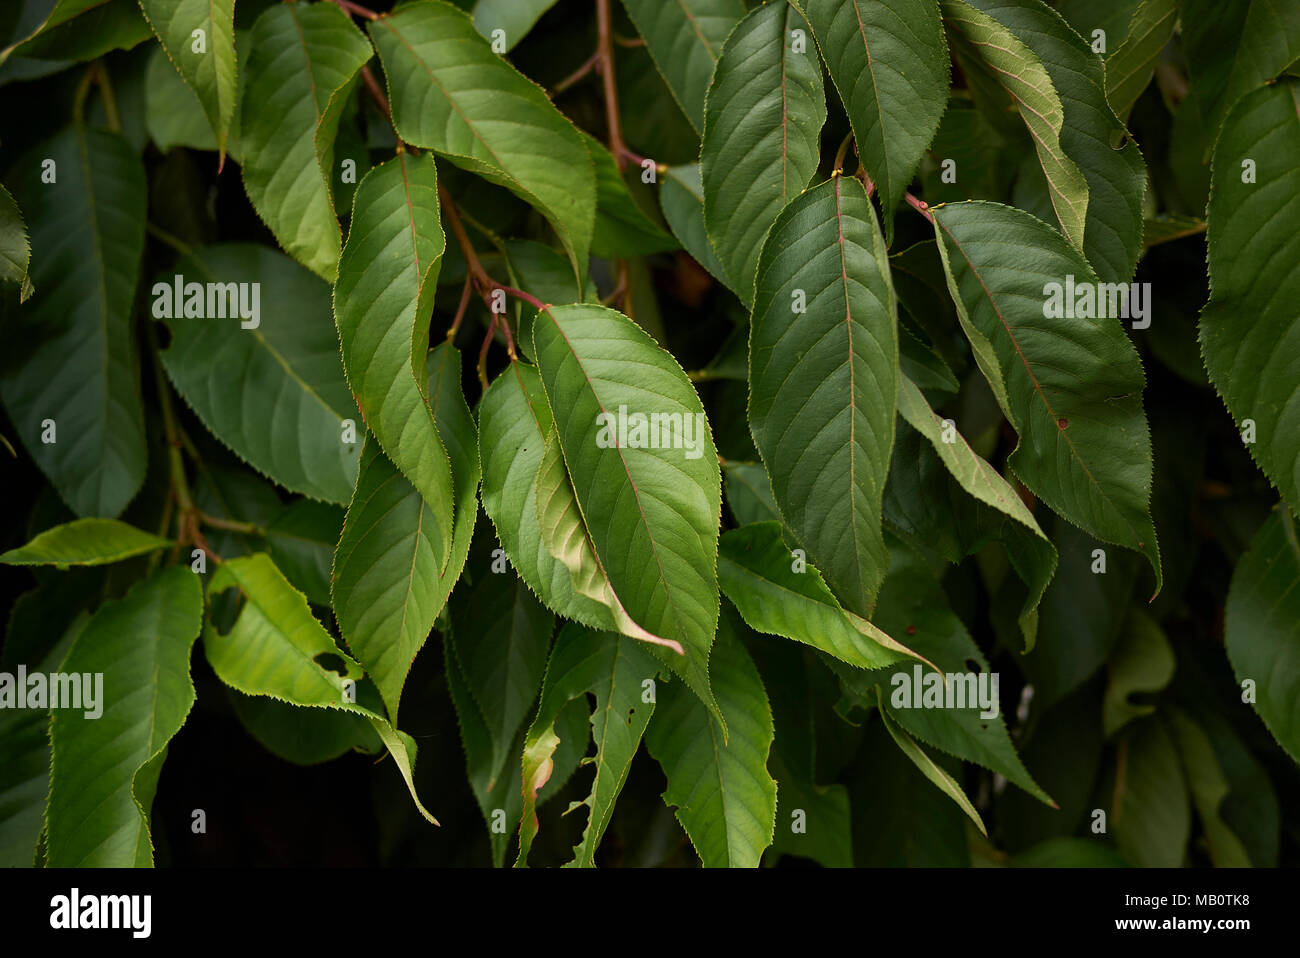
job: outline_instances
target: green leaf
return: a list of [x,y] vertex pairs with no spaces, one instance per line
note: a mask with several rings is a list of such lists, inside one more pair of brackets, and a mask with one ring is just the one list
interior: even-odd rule
[[590,694],[596,699],[590,722],[596,745],[594,779],[588,796],[577,805],[587,805],[588,819],[571,866],[594,867],[594,854],[608,825],[634,755],[655,708],[654,696],[644,696],[644,683],[653,684],[660,664],[639,641],[615,634],[594,632],[570,623],[559,634],[547,666],[538,712],[525,738],[522,769],[524,802],[517,867],[525,864],[538,829],[536,810],[537,794],[553,774],[556,751],[561,741],[556,729],[557,717],[570,700]]
[[645,736],[648,751],[661,765],[668,783],[663,800],[676,810],[676,816],[688,834],[705,867],[757,867],[765,849],[773,842],[778,787],[765,767],[774,737],[772,714],[760,674],[741,643],[733,612],[723,616],[711,660],[714,693],[728,724],[726,733],[697,699],[680,686],[666,685],[659,693],[655,716]]
[[1295,517],[1283,507],[1278,507],[1261,527],[1233,572],[1225,613],[1224,630],[1226,650],[1242,692],[1242,701],[1249,701],[1277,741],[1296,761],[1300,762],[1300,587],[1300,541],[1297,537]]
[[70,565],[94,566],[112,563],[174,545],[173,541],[145,532],[119,520],[90,518],[72,521],[44,531],[22,546],[0,554],[0,563],[15,565],[54,565],[64,568]]
[[884,239],[866,193],[856,179],[837,177],[797,197],[779,216],[769,234],[760,259],[750,341],[750,427],[786,523],[849,611],[869,616],[888,562],[879,520],[893,439],[898,368],[897,316]]
[[753,299],[753,282],[764,237],[782,209],[802,192],[817,169],[820,157],[820,136],[827,114],[820,64],[813,49],[791,50],[795,30],[807,37],[807,25],[797,11],[781,3],[756,7],[732,32],[724,46],[706,102],[701,157],[705,222],[709,240],[729,275],[736,278],[740,299],[749,304]]
[[343,107],[372,51],[369,42],[351,22],[349,16],[333,4],[282,4],[268,8],[254,23],[243,102],[256,106],[243,111],[241,173],[251,203],[287,252],[329,282],[335,281],[342,240],[331,189],[340,176],[334,165],[334,141]]
[[[344,420],[352,420],[356,431],[361,430],[358,412],[340,363],[337,342],[330,327],[329,286],[280,252],[254,244],[225,244],[203,248],[180,260],[171,275],[160,276],[153,288],[153,316],[165,319],[171,331],[171,343],[161,356],[170,379],[208,429],[254,469],[286,488],[328,502],[347,503],[355,484],[361,445],[345,436]],[[239,304],[257,306],[252,318],[244,319]],[[177,299],[186,304],[185,315],[173,315]],[[192,315],[190,306],[198,302],[200,316]],[[197,285],[191,303],[189,284]]]
[[553,436],[553,421],[536,368],[515,361],[490,385],[479,406],[480,457],[483,469],[482,500],[508,558],[528,586],[554,613],[600,630],[620,631],[611,609],[600,601],[576,592],[570,571],[553,555],[543,540],[537,509],[539,472],[549,436]]
[[649,218],[635,200],[611,153],[593,137],[583,132],[583,140],[593,161],[596,175],[597,207],[591,246],[592,255],[610,258],[630,258],[673,249],[678,245],[675,239]]
[[704,216],[704,203],[699,164],[670,167],[662,183],[660,194],[661,207],[669,227],[688,253],[718,281],[731,288],[724,266],[718,258],[706,231]]
[[1156,715],[1138,722],[1122,737],[1108,825],[1120,852],[1128,862],[1139,867],[1178,868],[1184,863],[1191,824],[1191,813],[1189,791],[1174,740],[1160,716]]
[[20,298],[24,303],[33,292],[28,274],[30,264],[31,250],[27,229],[17,204],[8,190],[0,185],[0,282],[12,282],[20,285]]
[[[144,418],[132,314],[145,233],[146,190],[143,166],[129,144],[118,134],[72,127],[23,156],[10,180],[17,201],[30,217],[33,263],[30,278],[38,292],[7,318],[5,333],[11,347],[0,380],[0,392],[23,445],[71,509],[80,516],[115,516],[121,513],[143,483],[146,464]],[[53,420],[53,442],[47,442],[45,420]],[[52,168],[53,183],[42,183],[43,173]]]
[[938,4],[933,0],[893,0],[889,4],[854,0],[804,0],[804,6],[827,67],[850,119],[860,160],[878,189],[888,231],[892,238],[892,213],[913,178],[922,157],[938,129],[948,99],[949,58]]
[[172,63],[197,96],[216,136],[218,149],[223,158],[237,99],[237,63],[234,29],[234,0],[139,0],[140,6]]
[[1087,211],[1090,201],[1088,179],[1061,142],[1065,127],[1065,115],[1062,100],[1043,61],[1024,39],[996,19],[965,0],[941,0],[944,22],[954,39],[963,67],[970,73],[983,67],[1014,102],[1032,138],[1049,190],[1051,202],[1065,235],[1076,248],[1083,249]]
[[1192,800],[1203,828],[1213,864],[1221,868],[1250,868],[1251,862],[1241,841],[1220,814],[1231,788],[1217,757],[1210,736],[1186,711],[1172,707],[1168,712],[1170,729],[1181,758]]
[[265,528],[265,538],[273,560],[291,582],[315,604],[328,606],[330,602],[330,580],[333,555],[341,533],[345,512],[339,507],[306,499],[300,499],[281,510]]
[[136,585],[125,598],[104,604],[91,618],[60,669],[63,673],[103,677],[93,719],[83,710],[63,708],[51,710],[52,766],[47,814],[48,864],[52,867],[145,867],[153,865],[153,846],[150,833],[150,810],[168,743],[181,728],[196,698],[190,674],[190,653],[202,623],[203,594],[199,578],[183,566],[169,566]]
[[1126,141],[1126,130],[1107,102],[1105,69],[1089,46],[1056,12],[1038,0],[971,0],[976,6],[1014,32],[1040,58],[1061,98],[1064,120],[1059,142],[1068,157],[1077,164],[1087,182],[1088,196],[1082,250],[1103,282],[1126,283],[1131,280],[1142,249],[1142,215],[1147,175],[1145,164],[1136,143]]
[[543,14],[555,4],[556,0],[475,0],[472,13],[474,25],[481,35],[492,41],[494,31],[502,31],[506,51],[512,49],[528,32]]
[[453,480],[447,453],[438,432],[426,391],[427,341],[437,274],[446,241],[440,225],[437,176],[432,156],[400,154],[370,171],[357,188],[347,242],[342,253],[334,296],[335,317],[348,381],[367,424],[388,457],[419,492],[432,511],[428,535],[439,571],[446,567],[452,544]]
[[1144,246],[1149,247],[1206,232],[1208,225],[1205,220],[1190,216],[1174,215],[1158,215],[1152,218],[1144,220],[1144,233],[1143,240]]
[[1173,650],[1158,623],[1139,609],[1135,608],[1129,612],[1128,620],[1117,647],[1109,659],[1109,677],[1103,701],[1103,729],[1108,738],[1131,720],[1155,713],[1156,705],[1134,702],[1131,697],[1135,693],[1153,694],[1165,688],[1173,677],[1176,662]]
[[1035,706],[1046,707],[1080,686],[1102,667],[1114,648],[1125,625],[1138,574],[1138,555],[1105,549],[1103,544],[1059,517],[1048,514],[1043,526],[1059,551],[1060,565],[1040,604],[1040,633],[1052,640],[1036,646],[1032,655],[1026,656],[1022,663],[1035,691]]
[[676,100],[697,132],[704,130],[706,95],[726,38],[746,12],[740,0],[622,0],[630,18],[645,41],[646,47]]
[[368,25],[387,77],[393,117],[399,136],[408,143],[434,151],[461,167],[507,189],[538,209],[554,226],[580,280],[584,280],[596,208],[596,190],[593,166],[579,131],[551,103],[544,91],[492,51],[467,14],[440,0],[416,0]]
[[[46,708],[7,708],[0,712],[0,766],[6,771],[0,788],[0,867],[30,867],[44,827],[49,787],[51,748],[49,737],[50,713]],[[89,620],[89,615],[82,610],[71,619],[61,639],[28,671],[48,674],[60,671],[69,650]],[[16,606],[11,618],[5,651],[7,655],[17,652],[15,626],[20,624]],[[67,607],[61,604],[59,612]]]
[[[935,414],[916,385],[904,375],[899,377],[898,414],[928,441],[952,478],[976,502],[1013,521],[1015,525],[1003,533],[1009,559],[1029,590],[1018,621],[1029,652],[1034,648],[1037,630],[1037,608],[1056,568],[1057,552],[1014,489],[989,463],[973,451],[951,422]],[[969,508],[954,511],[954,516],[970,516]],[[981,509],[977,505],[978,521],[983,518]]]
[[929,756],[896,724],[892,721],[881,699],[880,706],[880,714],[884,725],[900,750],[930,782],[951,799],[975,824],[983,835],[987,836],[987,831],[980,816],[955,779]]
[[898,662],[913,661],[916,654],[867,621],[842,608],[815,568],[793,554],[782,538],[780,524],[766,520],[723,533],[719,543],[719,578],[723,589],[750,627],[760,632],[786,637],[820,650],[860,669],[878,669]]
[[1177,21],[1178,0],[1140,0],[1133,12],[1122,41],[1106,58],[1105,67],[1107,99],[1120,121],[1126,121],[1133,106],[1152,78],[1157,59],[1171,38]]
[[[865,732],[862,753],[866,760],[857,763],[851,780],[852,842],[854,864],[859,867],[885,866],[969,867],[970,859],[967,820],[963,811],[931,783],[896,744],[883,722],[870,724]],[[956,763],[940,755],[940,760],[955,769]]]
[[89,61],[117,49],[130,49],[151,36],[149,28],[134,0],[61,0],[45,6],[53,8],[38,33],[9,48],[16,57],[52,60],[58,62]]
[[675,359],[625,316],[597,305],[549,306],[538,318],[533,331],[538,371],[553,418],[558,442],[588,536],[612,588],[633,620],[655,636],[679,642],[686,656],[668,655],[668,662],[713,711],[707,664],[719,610],[715,568],[721,508],[721,480],[716,451],[700,400]]
[[892,668],[887,681],[882,677],[878,687],[881,707],[886,708],[891,719],[916,738],[955,757],[991,769],[1050,807],[1056,805],[1028,773],[1014,748],[1001,713],[995,675],[959,617],[951,609],[941,586],[915,552],[898,550],[882,591],[876,622],[888,634],[907,635],[908,644],[944,673],[945,685],[961,683],[964,677],[992,676],[983,680],[992,695],[992,717],[968,697],[973,687],[953,688],[954,706],[959,693],[965,698],[967,707],[948,707],[946,687],[942,707],[932,707],[926,697],[930,680],[916,663],[908,669]]
[[1152,465],[1150,438],[1141,396],[1144,377],[1138,354],[1112,312],[1109,319],[1049,318],[1049,284],[1054,284],[1058,305],[1070,276],[1104,299],[1088,263],[1049,226],[1026,213],[982,200],[936,207],[933,214],[954,300],[977,362],[1021,440],[1007,462],[1019,478],[1054,510],[1096,537],[1143,552],[1155,572],[1157,593],[1161,583],[1159,551],[1149,511]]
[[[1300,235],[1290,226],[1300,214],[1300,183],[1295,164],[1286,160],[1300,149],[1300,80],[1289,79],[1246,96],[1226,119],[1215,152],[1208,235],[1211,296],[1200,316],[1201,351],[1210,378],[1243,432],[1250,454],[1293,509],[1300,509],[1300,431],[1294,424],[1300,405],[1300,383],[1289,360],[1300,342],[1300,320],[1293,306],[1300,294]],[[1251,161],[1253,175],[1247,177],[1246,160]]]
[[1269,82],[1300,57],[1300,7],[1271,0],[1241,0],[1227,5],[1209,0],[1182,0],[1182,41],[1191,81],[1191,96],[1210,134],[1211,143],[1230,111],[1244,96]]
[[[365,717],[332,709],[306,709],[263,696],[252,696],[229,690],[232,708],[242,725],[261,745],[278,758],[302,766],[310,766],[333,760],[351,751],[375,754],[383,750],[382,742],[369,721]],[[362,692],[368,686],[358,686],[359,698]],[[376,705],[380,704],[375,692]]]
[[[232,588],[241,602],[238,616],[228,631],[222,634],[210,620],[204,626],[204,650],[215,673],[224,683],[242,694],[263,696],[300,706],[338,709],[367,718],[391,754],[418,810],[431,823],[438,824],[419,801],[413,782],[416,747],[414,740],[394,728],[384,717],[349,700],[346,682],[358,682],[365,675],[359,665],[345,654],[312,615],[304,595],[294,589],[265,553],[223,561],[209,580],[208,597],[210,603]],[[333,671],[320,661],[340,662],[343,672]]]
[[739,526],[766,521],[780,521],[780,512],[772,495],[766,470],[761,464],[747,463],[727,463],[724,467],[726,501]]
[[1126,867],[1127,863],[1110,846],[1084,838],[1057,837],[1042,842],[1014,857],[1009,863],[1013,867],[1040,868],[1107,868]]
[[652,634],[631,619],[612,586],[583,523],[583,517],[565,467],[557,435],[552,431],[547,438],[536,481],[536,512],[542,543],[549,554],[567,569],[574,592],[607,608],[618,631],[622,634],[666,647],[681,655],[686,653],[679,642]]
[[476,492],[480,476],[473,418],[461,392],[460,355],[453,347],[443,342],[429,355],[430,391],[437,428],[450,451],[458,501],[451,560],[442,574],[429,530],[437,527],[433,510],[369,437],[366,442],[358,482],[335,553],[332,577],[333,604],[344,640],[379,688],[391,720],[396,724],[400,695],[414,658],[425,642],[465,563],[477,513]]
[[[467,581],[456,591],[452,605],[452,626],[448,634],[449,650],[454,653],[457,670],[481,720],[490,754],[486,787],[492,789],[512,758],[518,758],[519,752],[510,753],[541,686],[555,620],[517,575],[508,572],[489,572],[485,565],[475,581]],[[518,793],[511,781],[505,789],[508,794]]]

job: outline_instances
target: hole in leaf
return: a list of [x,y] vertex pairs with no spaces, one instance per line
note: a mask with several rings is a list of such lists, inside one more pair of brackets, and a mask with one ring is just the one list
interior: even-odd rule
[[341,676],[346,675],[347,669],[342,658],[338,655],[333,653],[323,652],[316,655],[312,658],[316,663],[326,670],[338,673]]

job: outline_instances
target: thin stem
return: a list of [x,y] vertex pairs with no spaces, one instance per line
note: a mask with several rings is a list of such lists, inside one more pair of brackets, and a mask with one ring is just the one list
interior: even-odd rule
[[446,335],[446,342],[453,343],[462,321],[467,312],[473,288],[473,281],[472,276],[467,269],[467,274],[459,304],[452,323]]
[[197,516],[203,524],[216,528],[241,533],[261,536],[265,535],[265,530],[253,523],[216,517],[200,511]]
[[481,296],[487,299],[490,290],[495,284],[488,275],[470,241],[457,207],[443,184],[439,182],[438,187],[440,200],[445,218],[449,224],[466,261],[468,274],[473,281]]
[[101,98],[104,108],[109,129],[115,132],[121,132],[122,126],[111,82],[105,65],[102,60],[94,63],[95,79],[100,91]]
[[391,108],[387,97],[369,66],[362,66],[361,72],[364,83],[369,93],[385,116],[392,124],[392,117]]
[[508,295],[528,303],[540,312],[547,309],[547,305],[532,295],[522,290],[512,287],[496,283],[495,288],[499,289]]
[[84,126],[85,103],[89,92],[90,87],[95,78],[95,69],[93,64],[84,73],[79,82],[74,95],[72,110],[74,123],[79,128]]
[[351,13],[372,21],[380,18],[380,15],[374,11],[349,0],[333,0],[333,2],[346,12]]
[[196,511],[181,457],[181,442],[167,380],[162,366],[156,331],[149,323],[149,334],[152,347],[151,351],[160,406],[163,415],[164,433],[168,448],[171,487],[180,509],[182,523],[186,514]]
[[557,83],[552,89],[552,96],[559,95],[586,77],[597,67],[600,59],[599,53],[593,53],[585,62],[572,73]]
[[636,48],[645,46],[645,42],[643,38],[639,37],[630,38],[622,36],[618,34],[613,34],[613,41],[620,46],[627,48]]
[[843,139],[837,150],[832,167],[833,171],[832,175],[843,172],[843,164],[846,158],[848,148],[853,139],[853,133],[850,131]]
[[481,346],[477,363],[477,375],[482,388],[485,392],[488,387],[486,368],[486,360],[498,319],[498,315],[493,313],[488,329]]
[[154,237],[172,248],[182,255],[190,255],[193,251],[189,245],[173,234],[148,221],[146,227],[148,234]]

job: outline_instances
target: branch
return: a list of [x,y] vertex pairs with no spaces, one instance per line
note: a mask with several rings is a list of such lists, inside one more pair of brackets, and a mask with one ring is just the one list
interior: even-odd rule
[[598,39],[596,57],[603,82],[605,110],[608,129],[610,150],[620,171],[624,169],[627,149],[623,140],[617,95],[612,47],[612,33],[609,0],[596,0]]

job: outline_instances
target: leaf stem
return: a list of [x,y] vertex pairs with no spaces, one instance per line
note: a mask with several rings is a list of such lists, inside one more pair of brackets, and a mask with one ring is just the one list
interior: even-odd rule
[[837,173],[843,174],[843,164],[846,158],[848,148],[854,137],[851,130],[844,138],[838,148],[833,162],[832,173],[832,177]]
[[380,19],[380,14],[350,0],[331,0],[345,12],[357,15],[372,21]]
[[182,255],[187,256],[191,255],[194,249],[178,237],[151,222],[146,222],[147,233],[169,246]]
[[115,132],[121,132],[122,126],[112,86],[106,66],[102,60],[97,60],[93,65],[94,77],[99,89],[109,129]]
[[[393,120],[389,101],[369,65],[362,67],[361,74],[367,90],[389,122],[393,125]],[[396,128],[394,124],[394,132],[396,136]],[[398,138],[400,144],[400,137]]]
[[203,512],[199,511],[198,516],[202,523],[219,529],[260,536],[265,536],[265,529],[253,523],[216,517]]
[[552,89],[552,96],[559,95],[589,75],[598,65],[600,57],[598,52],[592,54],[587,60],[572,73],[557,83]]
[[463,319],[467,312],[473,288],[472,275],[467,271],[466,277],[460,300],[453,320],[446,334],[446,340],[449,344],[453,343]]

